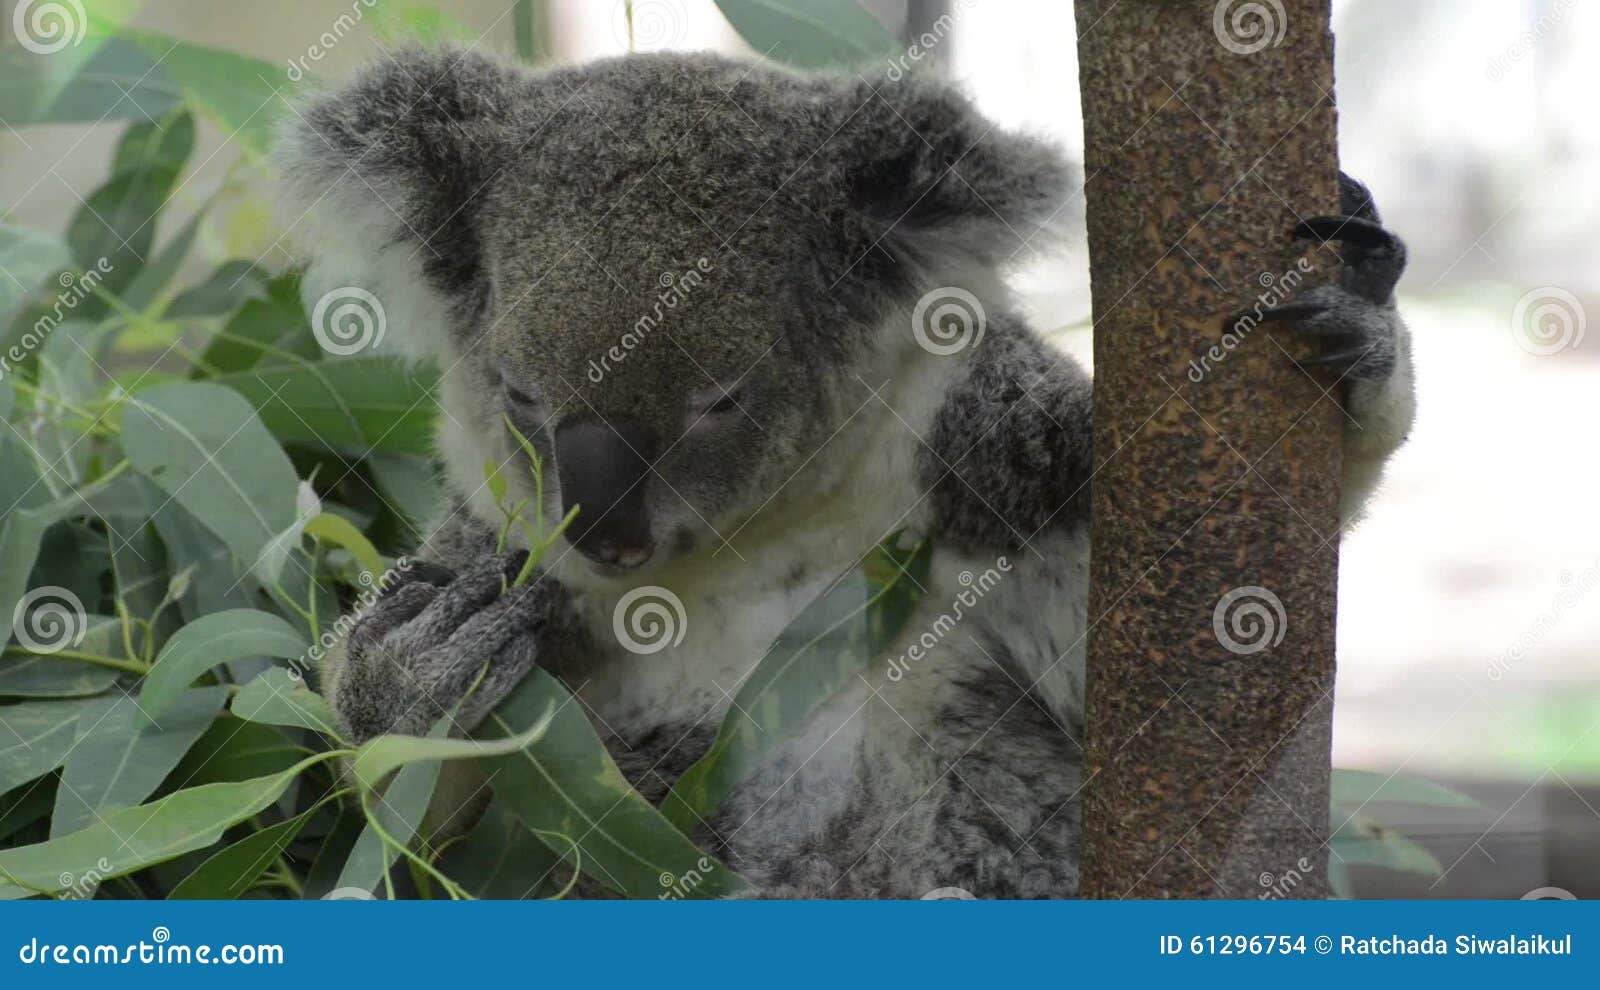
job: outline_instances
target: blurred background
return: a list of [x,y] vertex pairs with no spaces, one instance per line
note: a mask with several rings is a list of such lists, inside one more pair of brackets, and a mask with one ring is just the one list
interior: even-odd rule
[[[1582,506],[1600,484],[1596,444],[1576,439],[1583,421],[1600,421],[1600,333],[1585,326],[1600,289],[1600,241],[1595,237],[1600,150],[1592,100],[1600,85],[1600,9],[1568,0],[1334,0],[1343,167],[1369,184],[1389,226],[1411,245],[1401,304],[1414,332],[1421,404],[1418,425],[1364,523],[1345,537],[1342,555],[1335,765],[1446,782],[1476,802],[1458,807],[1390,805],[1382,824],[1424,843],[1442,867],[1436,877],[1374,870],[1360,884],[1362,894],[1515,897],[1550,884],[1583,898],[1600,895],[1600,515]],[[445,10],[382,0],[282,0],[269,4],[196,0],[100,4],[135,28],[255,57],[258,66],[210,93],[223,112],[202,119],[192,162],[155,236],[162,245],[207,203],[184,269],[198,278],[229,258],[252,258],[274,270],[294,264],[277,242],[258,156],[244,137],[265,133],[273,87],[305,77],[340,78],[419,30],[513,55],[518,17],[534,17],[539,59],[566,64],[633,50],[710,48],[759,57],[710,0],[548,0],[514,14],[511,0],[453,0]],[[955,79],[996,119],[1082,151],[1072,4],[1053,0],[865,0],[870,15],[917,53],[914,62]],[[0,219],[59,236],[109,171],[115,141],[129,123],[158,118],[174,97],[153,55],[112,51],[95,87],[46,117],[0,74]],[[1089,362],[1087,257],[1071,253],[1032,260],[1016,279],[1037,326]],[[0,0],[0,31],[9,55],[19,20],[60,2]],[[225,112],[261,92],[260,116]]]

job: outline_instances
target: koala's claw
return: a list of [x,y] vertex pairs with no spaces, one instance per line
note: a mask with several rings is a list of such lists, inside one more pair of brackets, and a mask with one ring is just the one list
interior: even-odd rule
[[1337,242],[1343,267],[1341,283],[1349,290],[1375,303],[1385,304],[1391,301],[1395,287],[1405,268],[1407,257],[1404,242],[1374,219],[1351,215],[1319,216],[1303,220],[1293,228],[1293,237],[1300,239],[1315,239],[1322,243]]
[[[445,713],[458,708],[454,717],[462,729],[471,728],[497,704],[532,666],[536,653],[533,631],[547,617],[552,591],[536,584],[509,588],[527,555],[522,551],[490,557],[441,585],[420,578],[392,589],[358,620],[349,637],[347,658],[330,699],[352,738],[358,742],[383,733],[423,734]],[[487,663],[489,672],[468,699],[467,695]]]

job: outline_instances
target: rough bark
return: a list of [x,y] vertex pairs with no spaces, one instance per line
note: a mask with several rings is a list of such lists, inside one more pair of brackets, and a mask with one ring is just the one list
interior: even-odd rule
[[1279,323],[1224,336],[1231,317],[1266,297],[1337,277],[1337,256],[1290,238],[1296,217],[1338,213],[1330,0],[1076,0],[1086,141],[1086,188],[1095,336],[1093,536],[1083,894],[1090,897],[1325,897],[1341,419],[1335,400],[1289,359],[1310,351]]

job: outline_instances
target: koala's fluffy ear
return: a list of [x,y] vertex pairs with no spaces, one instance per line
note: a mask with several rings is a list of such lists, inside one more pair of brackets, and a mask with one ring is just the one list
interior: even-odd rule
[[858,210],[866,215],[866,230],[893,267],[909,267],[929,275],[953,275],[970,268],[991,269],[1042,248],[1065,231],[1081,213],[1079,172],[1048,142],[1000,128],[979,113],[963,95],[930,79],[908,77],[897,81],[858,81],[848,108],[857,112],[840,128],[846,154],[847,184]]
[[[488,286],[479,216],[484,188],[497,172],[512,142],[516,100],[527,78],[481,55],[464,52],[408,50],[362,72],[342,88],[316,96],[287,116],[273,156],[282,176],[284,208],[296,259],[309,262],[303,289],[307,307],[316,317],[318,302],[371,294],[382,308],[383,347],[415,358],[452,359],[486,303]],[[338,306],[323,305],[321,316],[331,319]],[[336,328],[327,331],[347,343]]]

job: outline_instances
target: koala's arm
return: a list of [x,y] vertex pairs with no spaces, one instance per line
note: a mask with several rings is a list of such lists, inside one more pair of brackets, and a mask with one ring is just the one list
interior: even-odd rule
[[423,550],[438,554],[446,564],[414,562],[378,602],[358,617],[342,649],[325,658],[321,676],[323,689],[350,740],[357,743],[384,733],[424,735],[444,713],[456,706],[454,734],[470,731],[538,664],[580,654],[586,647],[586,637],[567,592],[554,578],[536,569],[527,584],[509,587],[526,558],[525,552],[493,554],[493,544],[469,518],[437,529]]

